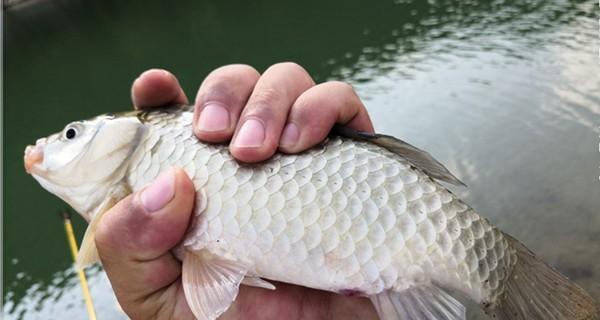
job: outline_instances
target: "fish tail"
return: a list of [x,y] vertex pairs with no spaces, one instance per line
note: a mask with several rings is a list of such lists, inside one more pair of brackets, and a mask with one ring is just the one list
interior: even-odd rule
[[579,320],[600,319],[597,306],[592,297],[576,284],[565,277],[535,256],[532,252],[514,238],[505,235],[509,242],[516,251],[517,261],[506,281],[504,293],[498,300],[490,304],[484,304],[484,310],[496,319],[504,320],[515,319],[543,319],[552,320],[575,319]]

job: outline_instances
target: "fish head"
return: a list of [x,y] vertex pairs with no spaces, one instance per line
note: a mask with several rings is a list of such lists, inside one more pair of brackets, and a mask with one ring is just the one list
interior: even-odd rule
[[61,131],[44,138],[38,139],[35,145],[26,146],[24,158],[25,170],[30,174],[48,191],[58,196],[70,205],[87,219],[90,211],[98,205],[110,192],[111,188],[122,181],[129,160],[139,144],[144,132],[144,125],[135,117],[119,117],[104,115],[88,120],[71,122]]

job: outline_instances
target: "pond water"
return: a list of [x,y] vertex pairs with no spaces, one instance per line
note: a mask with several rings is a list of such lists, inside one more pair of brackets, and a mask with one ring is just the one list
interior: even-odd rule
[[[173,71],[191,97],[206,74],[216,67],[231,63],[248,63],[262,71],[274,62],[293,60],[305,66],[318,82],[334,79],[352,83],[367,106],[378,131],[398,136],[432,153],[470,187],[457,191],[485,217],[524,243],[600,300],[600,69],[597,1],[505,1],[393,0],[368,4],[360,0],[308,1],[289,2],[268,0],[242,2],[196,1],[161,2],[157,1],[133,1],[33,0],[4,11],[3,208],[3,317],[9,319],[86,318],[86,313],[72,265],[59,212],[66,206],[35,183],[23,170],[22,158],[24,147],[73,120],[130,108],[129,85],[146,68],[159,67]],[[97,267],[90,272],[92,293],[100,318],[116,319],[125,317],[118,307],[104,273]],[[75,228],[80,239],[85,227],[81,218],[75,218]],[[476,309],[469,310],[469,319],[484,318]]]

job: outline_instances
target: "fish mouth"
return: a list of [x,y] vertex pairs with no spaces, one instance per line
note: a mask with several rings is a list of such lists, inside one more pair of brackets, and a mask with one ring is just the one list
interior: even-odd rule
[[45,140],[41,139],[36,142],[36,145],[28,145],[25,150],[24,159],[24,163],[25,169],[28,174],[38,174],[38,175],[44,171],[40,166],[43,161],[44,157],[44,141]]

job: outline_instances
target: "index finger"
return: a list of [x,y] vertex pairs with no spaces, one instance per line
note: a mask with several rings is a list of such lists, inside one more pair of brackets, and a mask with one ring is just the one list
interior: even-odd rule
[[134,108],[139,109],[169,105],[170,104],[188,104],[188,100],[176,77],[168,71],[161,69],[151,69],[144,72],[133,82],[131,90],[131,95]]

